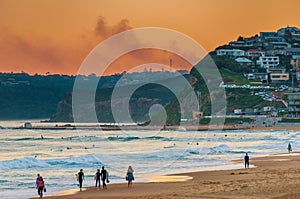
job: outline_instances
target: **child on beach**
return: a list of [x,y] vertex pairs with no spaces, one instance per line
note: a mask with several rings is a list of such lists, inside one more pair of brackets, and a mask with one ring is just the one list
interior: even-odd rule
[[132,187],[132,182],[134,179],[133,173],[134,171],[131,166],[129,166],[127,171],[126,178],[127,182],[128,180],[128,187]]
[[249,157],[247,152],[244,158],[245,164],[245,168],[249,168]]
[[95,187],[97,187],[97,183],[100,189],[100,180],[101,176],[100,169],[97,169],[97,171],[95,175],[96,184]]

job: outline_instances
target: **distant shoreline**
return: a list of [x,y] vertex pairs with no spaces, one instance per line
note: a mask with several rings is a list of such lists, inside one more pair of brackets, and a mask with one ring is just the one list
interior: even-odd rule
[[53,123],[46,123],[49,124],[54,124],[52,125],[40,125],[44,123],[39,123],[39,125],[29,127],[19,126],[21,127],[7,127],[7,129],[22,129],[45,130],[100,130],[107,131],[130,130],[150,130],[173,131],[205,131],[212,130],[210,131],[218,130],[216,131],[222,130],[226,131],[233,130],[300,130],[300,125],[293,125],[287,126],[289,125],[262,126],[258,126],[236,125],[219,125],[221,126],[215,125],[202,125],[196,126],[198,125],[174,126],[166,126],[162,128],[157,126],[150,126],[128,125],[121,125],[111,124],[99,125],[95,124],[87,125],[89,124],[81,125],[82,124],[77,125],[70,123],[63,124]]

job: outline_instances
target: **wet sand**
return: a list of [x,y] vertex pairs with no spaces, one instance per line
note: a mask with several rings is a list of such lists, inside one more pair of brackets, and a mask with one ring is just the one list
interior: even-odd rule
[[[94,187],[90,187],[86,190],[81,192],[73,192],[74,194],[69,195],[46,197],[53,199],[75,199],[83,198],[87,199],[98,198],[112,199],[123,198],[136,198],[145,199],[164,198],[168,199],[173,198],[181,198],[185,199],[198,198],[272,198],[300,198],[300,152],[294,152],[289,154],[285,153],[250,159],[250,164],[254,164],[255,167],[248,169],[243,168],[243,161],[239,160],[233,161],[241,166],[241,169],[234,170],[212,171],[207,171],[188,173],[184,173],[165,177],[153,178],[155,182],[141,183],[133,183],[133,188],[127,188],[126,182],[119,184],[109,184],[107,190],[99,189]],[[70,194],[71,192],[66,192]]]

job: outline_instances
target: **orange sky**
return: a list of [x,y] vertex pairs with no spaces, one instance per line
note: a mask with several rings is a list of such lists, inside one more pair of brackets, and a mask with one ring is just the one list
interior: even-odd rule
[[[249,37],[262,31],[275,31],[279,28],[287,25],[300,27],[300,0],[254,0],[250,1],[236,0],[0,0],[0,72],[17,72],[24,71],[32,74],[37,73],[45,74],[47,72],[69,74],[76,74],[79,67],[86,56],[99,42],[113,34],[130,28],[151,26],[169,28],[184,33],[197,41],[208,51],[212,50],[219,45],[227,43],[240,35]],[[120,59],[116,61],[110,72],[121,72],[126,70],[128,58],[125,65]],[[144,62],[162,62],[167,65],[171,54],[162,54],[160,58],[149,58]],[[189,69],[189,65],[175,58],[174,67],[180,69],[180,67]],[[136,64],[132,59],[129,65]]]

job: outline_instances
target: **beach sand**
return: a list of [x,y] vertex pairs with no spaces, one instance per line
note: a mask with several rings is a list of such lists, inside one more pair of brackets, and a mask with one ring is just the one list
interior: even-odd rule
[[241,169],[234,170],[208,171],[178,174],[165,177],[154,178],[150,179],[155,182],[141,183],[133,183],[133,188],[127,188],[126,182],[119,184],[109,184],[107,191],[93,187],[89,187],[85,191],[79,192],[75,190],[74,194],[69,195],[45,197],[55,199],[75,199],[83,198],[87,199],[96,198],[114,199],[121,198],[135,198],[146,199],[167,198],[165,199],[178,198],[188,199],[195,198],[247,198],[251,199],[258,198],[300,198],[300,152],[294,152],[289,154],[285,153],[250,159],[250,164],[255,165],[255,167],[248,169],[243,169],[243,160],[235,160],[234,162],[241,165]]

